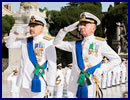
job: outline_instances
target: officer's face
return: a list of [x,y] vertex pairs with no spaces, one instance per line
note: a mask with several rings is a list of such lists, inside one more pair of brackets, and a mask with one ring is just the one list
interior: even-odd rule
[[14,75],[17,76],[19,74],[15,72],[14,71]]
[[43,34],[43,28],[45,28],[41,25],[30,25],[30,34],[34,36],[34,37],[40,35],[42,32]]
[[72,69],[72,65],[70,65],[69,68]]
[[58,70],[59,68],[61,71],[62,67],[63,66],[58,66]]
[[94,33],[96,29],[96,25],[91,23],[81,23],[80,26],[80,34],[84,36],[85,37],[87,37],[93,34],[94,34]]

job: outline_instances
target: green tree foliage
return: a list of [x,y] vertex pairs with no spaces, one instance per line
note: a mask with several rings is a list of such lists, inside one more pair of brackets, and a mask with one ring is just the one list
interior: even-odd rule
[[[52,34],[54,36],[58,33],[59,29],[60,29],[69,25],[79,20],[79,17],[81,13],[87,11],[92,13],[98,17],[100,18],[98,19],[102,19],[102,15],[101,10],[102,10],[101,3],[99,2],[71,2],[67,4],[69,5],[64,7],[63,8],[62,6],[61,11],[49,11],[48,14],[49,15],[50,13],[51,17],[51,21],[52,19],[53,23],[51,23],[49,30],[50,34]],[[102,32],[101,26],[99,26],[96,32],[98,36],[99,35],[101,34],[99,33],[103,33]]]
[[[102,7],[100,2],[69,2],[67,6],[63,7],[62,7],[60,11],[54,11],[56,10],[49,11],[47,12],[47,16],[50,16],[51,22],[49,23],[50,27],[49,26],[49,31],[52,36],[56,36],[58,32],[61,28],[65,27],[79,20],[80,19],[80,15],[81,13],[86,11],[92,13],[101,19],[102,19],[102,12],[101,14]],[[63,65],[63,67],[72,62],[72,54],[68,52],[60,51],[62,50],[57,49],[57,53],[58,63],[62,63]],[[68,33],[65,38],[64,40],[70,41],[77,40],[77,38],[72,35],[70,34],[72,33]],[[102,30],[101,26],[98,26],[96,33],[96,35],[100,35],[101,37],[100,32],[102,35]]]
[[117,22],[124,23],[126,28],[127,34],[128,32],[128,2],[123,2],[125,3],[121,3],[115,6],[116,7],[111,7],[107,13],[105,15],[102,21],[102,25],[103,29],[105,27],[107,28],[106,35],[107,33],[108,43],[111,47],[112,43],[113,38],[114,40],[114,35],[116,35],[116,24]]
[[9,33],[12,28],[13,24],[14,26],[15,20],[13,17],[13,16],[6,15],[2,17],[2,34]]
[[51,10],[53,11],[49,11],[48,10],[47,15],[50,16],[51,23],[49,22],[50,27],[49,28],[49,32],[50,32],[52,36],[56,36],[56,34],[58,31],[61,24],[61,20],[60,22],[57,20],[60,20],[60,12],[55,10]]
[[115,18],[116,16],[116,20],[114,20],[119,22],[123,21],[126,22],[124,21],[128,22],[128,4],[126,1],[125,3],[121,3],[121,4],[114,7],[115,8],[110,9],[109,13],[113,15]]

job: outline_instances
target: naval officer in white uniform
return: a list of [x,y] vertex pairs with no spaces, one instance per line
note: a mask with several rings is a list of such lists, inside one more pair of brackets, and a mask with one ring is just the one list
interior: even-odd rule
[[[31,33],[32,37],[26,39],[20,40],[16,40],[16,37],[19,35],[24,34],[25,30],[25,27],[19,27],[15,32],[11,32],[9,35],[9,39],[7,41],[6,46],[9,48],[21,48],[22,53],[21,58],[21,63],[17,80],[17,86],[21,87],[20,88],[20,96],[24,98],[43,98],[44,96],[49,94],[49,97],[52,97],[53,93],[53,89],[55,84],[56,70],[56,53],[52,38],[44,34],[44,27],[46,26],[46,22],[42,17],[34,15],[31,15],[29,19],[28,26],[30,30],[30,35]],[[46,74],[48,75],[47,80],[46,78]],[[46,68],[48,68],[48,73],[46,69]],[[44,93],[47,91],[49,93]],[[47,86],[46,88],[46,84],[47,82]],[[42,76],[44,77],[41,77]]]
[[123,83],[124,84],[126,80],[126,76],[127,78],[126,74],[127,70],[126,67],[126,63],[127,63],[125,58],[122,58],[121,69],[121,83]]
[[64,82],[64,76],[62,70],[62,64],[58,64],[57,68],[56,79],[56,93],[57,91],[56,96],[58,98],[62,98],[63,94],[63,90]]
[[[102,89],[106,89],[107,79],[107,72],[105,70],[102,75],[101,83],[101,87]],[[106,67],[106,63],[107,65],[108,61],[106,57],[105,56],[102,62],[102,68],[104,66],[105,69]]]
[[7,80],[11,82],[11,92],[10,90],[11,94],[11,97],[14,98],[19,98],[19,87],[16,86],[16,82],[18,74],[18,71],[16,69],[14,70],[13,71],[8,77]]
[[[59,48],[66,51],[72,52],[73,60],[73,64],[72,71],[69,84],[69,91],[73,94],[72,97],[85,98],[93,98],[98,97],[98,85],[99,81],[97,79],[101,74],[101,72],[105,70],[106,71],[111,69],[115,67],[113,66],[119,65],[121,62],[120,58],[115,51],[114,51],[110,48],[105,40],[101,38],[93,36],[96,29],[96,26],[100,24],[100,20],[94,15],[88,12],[82,12],[80,16],[80,21],[78,21],[71,25],[67,27],[62,28],[58,33],[58,34],[54,40],[54,45]],[[63,41],[64,38],[67,33],[77,29],[77,25],[79,25],[80,32],[83,36],[84,37],[82,41],[76,41],[78,42],[72,41],[74,42]],[[103,67],[104,70],[102,70],[101,63],[103,56],[106,56],[111,61],[107,64],[109,65],[105,68]],[[97,89],[97,93],[96,91]]]
[[66,74],[65,78],[66,76],[66,80],[67,92],[67,97],[70,98],[72,94],[69,92],[69,82],[71,74],[72,68],[72,63],[70,64],[68,64],[68,66],[66,70]]

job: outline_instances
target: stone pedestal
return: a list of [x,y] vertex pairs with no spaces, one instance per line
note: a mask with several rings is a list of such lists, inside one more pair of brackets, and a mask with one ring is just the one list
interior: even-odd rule
[[116,40],[112,40],[112,48],[119,54],[121,49],[120,42],[121,41]]
[[9,60],[8,67],[3,73],[2,76],[4,80],[7,80],[7,78],[9,75],[10,74],[11,74],[14,69],[15,69],[19,70],[21,57],[21,49],[9,49],[9,58],[8,62]]

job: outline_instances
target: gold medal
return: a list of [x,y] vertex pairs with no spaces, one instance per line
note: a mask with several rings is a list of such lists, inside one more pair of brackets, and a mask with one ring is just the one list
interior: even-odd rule
[[88,68],[91,68],[92,66],[89,62]]
[[88,57],[85,57],[84,60],[86,62],[88,62]]
[[90,48],[88,53],[89,55],[93,53],[91,52],[94,50],[91,49]]
[[89,52],[88,53],[89,55],[93,53],[93,48],[94,44],[92,42],[89,46]]
[[38,54],[38,50],[36,49],[34,49],[34,52],[37,57]]
[[36,59],[39,61],[37,62],[41,62],[41,58]]
[[95,54],[96,44],[97,43],[93,43],[93,54]]
[[96,50],[95,53],[96,53],[95,56],[98,56],[98,50]]
[[42,71],[42,70],[41,68],[39,71],[39,75]]
[[96,45],[95,50],[96,56],[98,56],[98,53],[99,45]]

